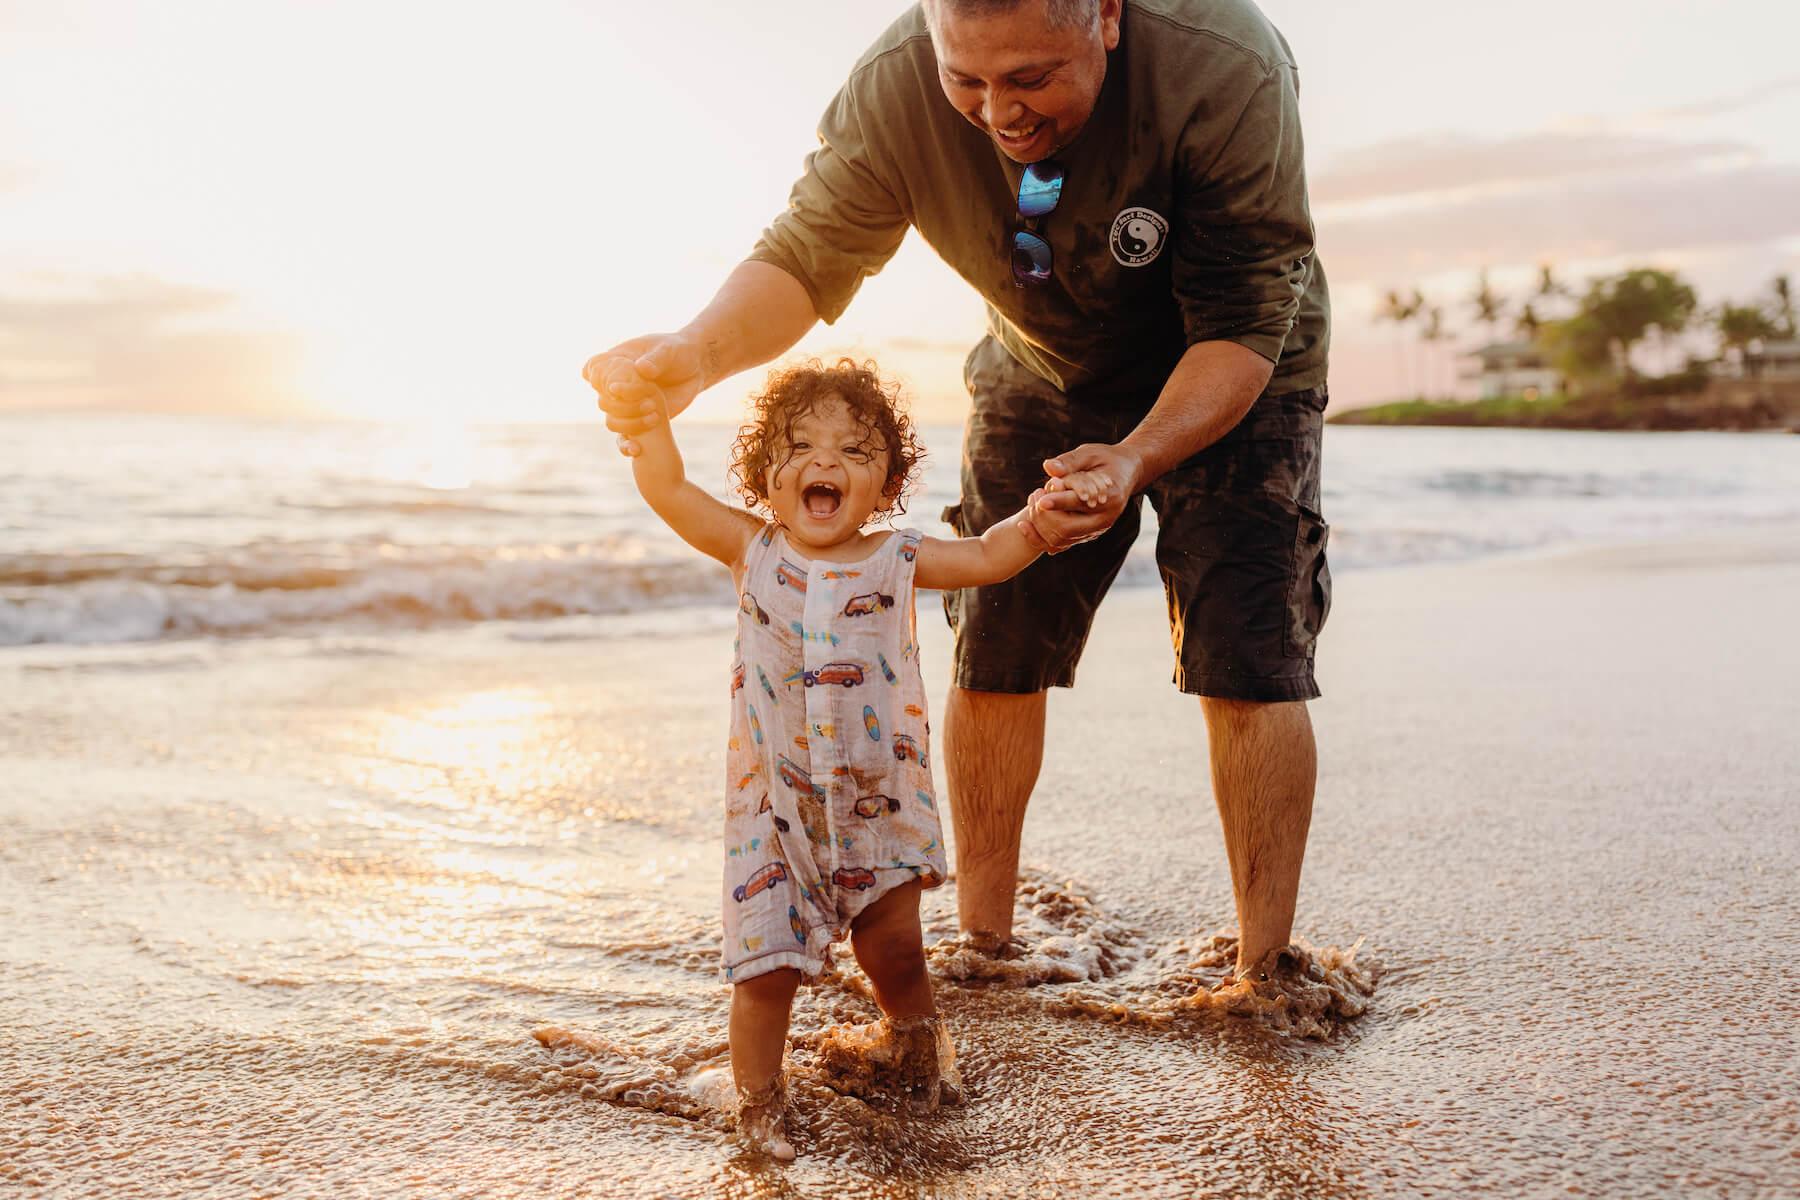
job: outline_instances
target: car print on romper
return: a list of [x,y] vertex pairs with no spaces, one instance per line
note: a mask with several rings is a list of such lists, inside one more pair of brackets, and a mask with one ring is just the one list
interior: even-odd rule
[[790,824],[778,814],[773,813],[769,795],[766,791],[762,796],[761,801],[757,810],[757,814],[769,813],[778,830],[785,833],[790,831]]
[[806,671],[803,675],[803,683],[808,687],[819,685],[840,684],[847,688],[862,684],[865,678],[863,665],[854,662],[840,661],[826,664],[817,671]]
[[908,562],[915,562],[920,539],[913,535],[902,535],[896,552]]
[[897,812],[900,808],[900,802],[897,798],[881,794],[873,794],[858,798],[853,805],[854,810],[860,817],[873,818],[884,812]]
[[839,887],[860,891],[875,885],[876,878],[873,872],[865,868],[839,868],[833,872],[832,881]]
[[781,558],[773,574],[776,582],[803,593],[807,592],[807,571]]
[[922,767],[929,767],[927,755],[912,736],[904,734],[896,734],[893,744],[893,753],[896,760],[901,761],[911,758]]
[[779,778],[796,791],[809,792],[822,802],[826,799],[825,789],[813,782],[808,772],[784,756],[778,756],[777,766]]
[[734,889],[733,896],[736,901],[741,903],[760,892],[789,877],[785,863],[775,862],[766,865],[750,876],[748,880]]
[[894,596],[876,591],[852,596],[842,609],[842,615],[849,617],[875,614],[881,610],[894,606]]
[[740,612],[753,615],[760,624],[766,625],[770,623],[770,618],[768,614],[760,605],[752,593],[745,591],[740,595]]

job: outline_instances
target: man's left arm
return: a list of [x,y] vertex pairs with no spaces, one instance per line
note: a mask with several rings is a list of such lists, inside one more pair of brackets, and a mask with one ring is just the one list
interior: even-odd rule
[[1178,172],[1186,182],[1172,246],[1174,299],[1180,308],[1189,345],[1145,419],[1121,443],[1081,445],[1045,463],[1048,475],[1098,468],[1121,482],[1123,493],[1098,510],[1079,510],[1067,493],[1052,493],[1052,509],[1033,508],[1033,530],[1051,553],[1098,536],[1118,518],[1128,497],[1232,430],[1267,386],[1299,311],[1312,267],[1314,233],[1307,201],[1295,71],[1284,62],[1246,83],[1247,100],[1233,120],[1216,124],[1196,120],[1176,152]]
[[1230,431],[1244,416],[1269,381],[1274,365],[1257,353],[1229,340],[1192,344],[1178,363],[1150,412],[1126,438],[1116,444],[1086,443],[1043,463],[1047,475],[1060,477],[1081,470],[1102,471],[1118,483],[1099,507],[1087,508],[1072,491],[1040,492],[1032,497],[1029,539],[1040,549],[1053,554],[1100,535],[1118,519],[1132,495]]

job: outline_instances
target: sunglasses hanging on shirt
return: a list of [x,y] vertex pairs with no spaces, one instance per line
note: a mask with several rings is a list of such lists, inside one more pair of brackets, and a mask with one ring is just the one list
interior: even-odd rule
[[1051,160],[1044,160],[1026,165],[1022,176],[1017,201],[1018,217],[1025,227],[1014,233],[1012,247],[1012,267],[1015,286],[1022,287],[1042,285],[1050,280],[1053,261],[1051,245],[1036,232],[1038,221],[1056,208],[1065,175],[1061,165]]

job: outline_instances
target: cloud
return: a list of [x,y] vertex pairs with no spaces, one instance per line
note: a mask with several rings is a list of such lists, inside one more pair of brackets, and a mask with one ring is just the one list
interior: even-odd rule
[[1727,96],[1662,110],[1652,114],[1655,119],[1672,120],[1708,120],[1750,109],[1787,92],[1800,90],[1800,76],[1793,76],[1762,84],[1745,91]]
[[94,281],[77,295],[0,296],[0,409],[82,407],[169,411],[272,412],[301,409],[293,384],[301,347],[298,337],[283,333],[220,328],[217,321],[233,312],[239,300],[232,292],[180,285],[142,276]]
[[1542,132],[1514,138],[1487,139],[1450,135],[1407,139],[1374,145],[1341,157],[1336,165],[1311,179],[1309,190],[1316,209],[1429,193],[1509,188],[1648,169],[1696,168],[1726,157],[1753,153],[1747,145],[1724,141],[1697,142],[1604,133]]
[[1651,172],[1408,207],[1400,211],[1318,218],[1320,254],[1333,280],[1393,282],[1453,269],[1602,259],[1765,244],[1800,234],[1800,166],[1768,164],[1693,172]]

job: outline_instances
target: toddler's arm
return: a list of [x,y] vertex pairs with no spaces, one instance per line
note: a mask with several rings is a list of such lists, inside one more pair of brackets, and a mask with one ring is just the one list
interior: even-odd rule
[[674,439],[665,403],[658,395],[657,423],[629,440],[620,438],[621,450],[631,456],[634,481],[641,495],[661,519],[691,546],[729,566],[734,566],[762,524],[750,514],[720,501],[687,479],[683,461]]
[[1027,541],[1020,527],[1028,521],[1028,510],[1021,511],[997,523],[980,536],[949,539],[926,537],[921,540],[915,567],[915,581],[918,586],[935,589],[948,589],[997,583],[1016,575],[1038,557],[1040,552]]

